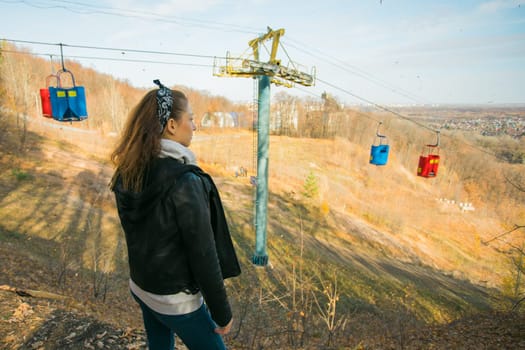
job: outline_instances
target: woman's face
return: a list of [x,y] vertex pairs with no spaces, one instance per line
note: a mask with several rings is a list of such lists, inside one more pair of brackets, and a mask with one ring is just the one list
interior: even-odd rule
[[194,122],[193,113],[191,108],[188,103],[188,106],[186,110],[178,121],[173,120],[176,125],[172,135],[173,136],[171,139],[187,147],[189,147],[191,143],[192,139],[193,133],[196,129]]

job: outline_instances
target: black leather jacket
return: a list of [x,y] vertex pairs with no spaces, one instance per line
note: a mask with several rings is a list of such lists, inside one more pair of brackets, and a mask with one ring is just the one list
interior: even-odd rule
[[224,326],[230,321],[232,316],[224,285],[223,279],[239,275],[240,269],[231,239],[218,191],[211,177],[195,166],[183,164],[172,158],[161,158],[154,160],[146,172],[142,192],[135,193],[124,190],[119,178],[114,187],[115,196],[119,215],[126,238],[131,279],[142,289],[149,292],[163,295],[181,292],[194,293],[201,291],[214,321],[220,326]]

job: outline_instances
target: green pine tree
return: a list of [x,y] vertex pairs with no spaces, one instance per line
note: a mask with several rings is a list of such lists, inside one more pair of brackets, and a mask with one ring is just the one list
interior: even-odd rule
[[319,193],[319,188],[318,179],[314,174],[313,172],[310,172],[306,178],[303,187],[303,196],[307,198],[312,199],[317,197]]

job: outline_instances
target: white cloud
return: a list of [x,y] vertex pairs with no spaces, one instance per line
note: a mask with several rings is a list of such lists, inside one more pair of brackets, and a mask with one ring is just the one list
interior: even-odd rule
[[491,1],[485,2],[479,5],[478,10],[483,13],[495,13],[503,9],[516,8],[521,5],[525,6],[525,2],[522,0],[495,0]]

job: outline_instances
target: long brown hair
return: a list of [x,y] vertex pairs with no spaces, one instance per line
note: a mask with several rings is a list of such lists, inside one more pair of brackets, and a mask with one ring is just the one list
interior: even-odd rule
[[[160,152],[160,141],[162,137],[160,130],[160,124],[157,114],[157,107],[156,94],[159,89],[155,89],[148,92],[136,106],[132,110],[129,115],[122,133],[115,149],[111,155],[111,160],[115,166],[116,170],[110,182],[110,188],[114,190],[118,178],[121,178],[123,189],[139,193],[142,189],[144,173],[150,161],[158,156]],[[181,92],[177,90],[172,90],[174,102],[170,118],[179,121],[183,114],[187,109],[188,101],[186,96]]]

